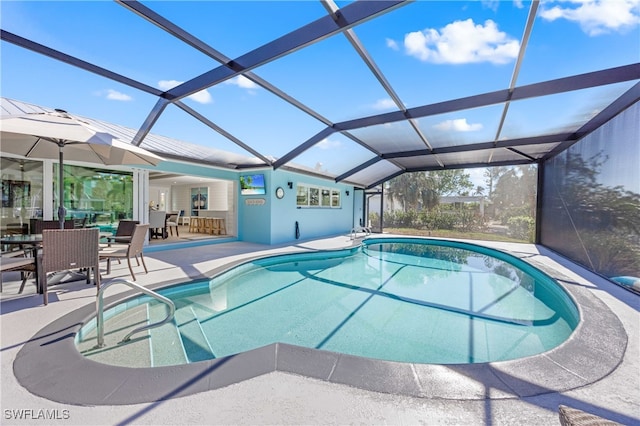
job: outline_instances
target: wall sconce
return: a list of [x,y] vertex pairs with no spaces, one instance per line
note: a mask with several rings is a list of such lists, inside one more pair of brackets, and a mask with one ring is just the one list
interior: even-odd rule
[[346,196],[349,196],[350,191],[348,190],[344,191],[346,192]]
[[287,181],[287,184],[290,190],[291,189],[293,188],[293,182],[289,181],[288,183]]

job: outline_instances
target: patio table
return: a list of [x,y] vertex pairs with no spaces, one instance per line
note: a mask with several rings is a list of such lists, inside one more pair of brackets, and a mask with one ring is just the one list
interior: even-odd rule
[[[12,245],[29,246],[29,250],[32,254],[32,256],[37,257],[38,249],[42,246],[43,238],[42,234],[16,234],[12,235],[4,236],[0,238],[0,244]],[[54,272],[46,278],[48,281],[54,278],[54,282],[49,285],[56,284],[62,284],[73,281],[76,281],[80,279],[84,279],[85,275],[79,272],[69,271],[62,271],[58,272]],[[42,290],[40,282],[37,282],[38,293],[42,294]],[[66,280],[62,281],[67,275],[69,276]]]

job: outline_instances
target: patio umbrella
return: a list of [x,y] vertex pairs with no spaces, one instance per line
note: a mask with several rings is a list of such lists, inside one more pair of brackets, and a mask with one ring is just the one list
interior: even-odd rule
[[1,152],[36,158],[59,159],[59,200],[58,215],[61,230],[64,226],[65,210],[63,204],[64,197],[63,170],[64,159],[110,165],[155,165],[164,159],[155,154],[133,145],[120,140],[115,136],[109,133],[101,131],[83,120],[73,117],[61,109],[54,112],[5,116],[1,117],[0,125],[1,143],[0,148]]

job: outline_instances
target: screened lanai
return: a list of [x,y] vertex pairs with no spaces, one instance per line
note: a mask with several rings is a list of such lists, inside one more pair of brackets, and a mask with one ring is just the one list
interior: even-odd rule
[[[638,2],[558,2],[368,1],[338,2],[328,1],[248,2],[7,2],[2,9],[2,96],[30,103],[62,108],[70,112],[117,125],[112,129],[129,142],[170,158],[237,170],[260,168],[294,171],[367,190],[408,172],[532,164],[538,165],[538,241],[561,249],[569,243],[555,240],[554,208],[563,210],[562,201],[553,202],[551,189],[570,175],[570,148],[602,155],[610,169],[610,186],[622,185],[629,193],[638,194],[638,100],[640,96],[640,38]],[[584,242],[575,231],[577,251],[570,256],[598,270]],[[590,221],[585,214],[588,229],[612,226],[610,220]],[[4,114],[30,111],[9,111],[3,102]],[[575,218],[565,218],[575,230]]]
[[[9,92],[12,76],[28,59],[44,80],[36,85],[51,88],[59,72],[87,72],[144,101],[136,112],[138,131],[131,142],[152,150],[167,151],[145,138],[150,133],[163,134],[172,117],[182,115],[181,123],[211,131],[193,136],[198,144],[249,155],[246,161],[228,161],[229,167],[293,167],[368,188],[408,171],[541,162],[554,156],[638,100],[638,27],[579,30],[581,23],[551,16],[558,6],[537,2],[508,3],[399,1],[353,2],[191,2],[121,2],[105,3],[55,3],[68,22],[57,22],[63,31],[34,31],[39,25],[46,29],[47,9],[53,6],[4,5],[2,22],[4,95],[26,100]],[[230,81],[260,93],[247,101],[216,95],[217,108],[193,100],[193,94],[230,88]],[[172,88],[159,87],[153,77],[170,63],[197,62],[177,73]],[[115,33],[99,20],[104,11],[127,26],[135,26],[135,38]],[[70,81],[57,102],[65,109],[96,118],[101,116],[73,109],[74,87]],[[457,42],[455,34],[479,37],[490,32],[475,51]],[[170,154],[203,161],[198,151],[190,147]],[[161,47],[165,43],[181,47],[181,54],[166,58]],[[229,112],[261,131],[246,131],[228,117]],[[81,35],[88,30],[100,37],[100,43],[85,41]],[[339,147],[339,155],[317,155],[328,146]],[[27,13],[35,25],[25,27],[18,17]],[[285,23],[272,20],[280,13],[293,17]],[[194,16],[211,16],[210,25],[195,21]],[[612,42],[617,31],[621,40],[603,51],[603,44]],[[223,39],[243,37],[243,43],[230,43]],[[277,109],[277,114],[261,114],[264,108]],[[130,52],[138,48],[139,56],[131,61]],[[166,136],[179,136],[180,129],[174,129]],[[596,37],[598,30],[609,33],[607,37]],[[571,37],[549,37],[563,32]],[[177,139],[189,141],[191,134]]]

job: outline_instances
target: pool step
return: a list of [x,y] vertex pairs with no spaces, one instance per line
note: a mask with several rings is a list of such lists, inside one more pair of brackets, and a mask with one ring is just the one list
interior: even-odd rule
[[151,367],[150,340],[147,332],[142,332],[133,336],[129,342],[119,343],[130,331],[147,323],[148,314],[147,305],[142,304],[109,317],[105,316],[104,331],[104,339],[105,347],[96,349],[97,339],[96,341],[97,332],[95,328],[84,335],[78,346],[79,351],[86,357],[97,362],[103,362],[109,364],[130,367]]
[[[151,352],[152,366],[162,366],[182,364],[186,363],[187,357],[183,343],[179,333],[174,318],[174,320],[161,326],[150,329],[149,333],[151,337]],[[168,313],[168,309],[166,305],[160,303],[150,305],[149,312],[149,323],[155,323],[161,321],[165,318]]]
[[190,363],[215,358],[213,351],[191,306],[177,306],[175,318],[187,357]]

